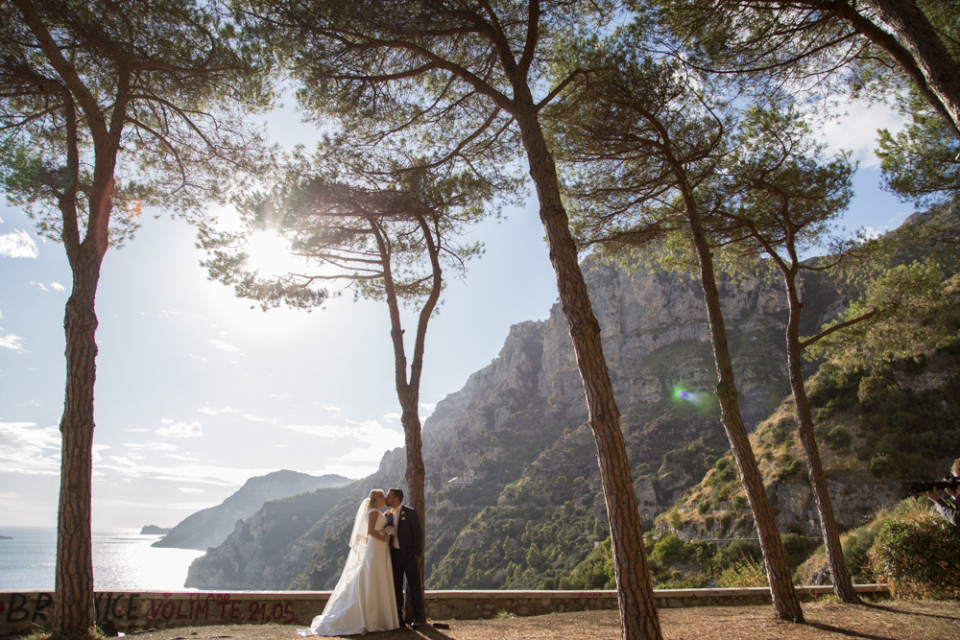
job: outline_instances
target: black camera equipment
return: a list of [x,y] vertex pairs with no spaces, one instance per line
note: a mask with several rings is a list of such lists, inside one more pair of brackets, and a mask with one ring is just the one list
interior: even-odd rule
[[960,487],[960,476],[947,476],[943,480],[935,481],[922,481],[909,483],[909,492],[913,494],[924,494],[935,489],[943,490],[948,488],[955,491]]

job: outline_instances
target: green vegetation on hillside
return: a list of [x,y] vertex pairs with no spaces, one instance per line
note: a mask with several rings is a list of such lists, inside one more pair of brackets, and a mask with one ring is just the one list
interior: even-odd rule
[[[543,371],[533,368],[528,380],[506,379],[516,371],[485,371],[487,379],[443,409],[430,437],[427,477],[426,582],[429,589],[483,588],[606,589],[614,584],[606,509],[597,467],[595,443],[578,400],[544,393]],[[943,475],[960,441],[960,290],[955,279],[944,282],[933,308],[914,309],[858,336],[859,342],[842,346],[828,361],[810,363],[809,390],[821,454],[841,530],[846,560],[856,582],[873,581],[865,563],[877,533],[863,528],[873,512],[906,496],[905,481]],[[646,539],[650,569],[657,588],[752,584],[763,571],[751,514],[718,415],[709,345],[692,336],[667,339],[644,358],[624,363],[613,383],[636,400],[622,405],[622,426]],[[779,522],[784,547],[801,582],[823,579],[823,562],[808,558],[820,539],[788,390],[780,366],[782,330],[775,312],[761,318],[747,306],[750,323],[734,341],[742,404],[751,414],[753,448]],[[291,519],[315,514],[311,527],[289,544],[291,535],[270,531],[270,538],[306,566],[291,588],[328,589],[335,584],[346,553],[347,528],[359,498],[372,486],[402,486],[402,455],[385,459],[380,472],[341,493],[342,500],[332,507],[274,505],[271,512],[298,532],[303,529]],[[820,278],[805,281],[805,310],[821,321],[834,315],[842,299]],[[524,362],[539,362],[542,352],[560,347],[539,343],[544,331],[533,325],[511,349],[525,352]],[[892,332],[915,340],[884,340]],[[643,393],[635,393],[630,385],[643,385]]]

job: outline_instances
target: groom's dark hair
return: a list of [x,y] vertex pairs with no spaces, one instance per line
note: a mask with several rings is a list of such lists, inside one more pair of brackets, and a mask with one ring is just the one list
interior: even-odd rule
[[391,488],[388,492],[392,493],[398,497],[402,504],[404,497],[404,493],[402,489],[396,488]]

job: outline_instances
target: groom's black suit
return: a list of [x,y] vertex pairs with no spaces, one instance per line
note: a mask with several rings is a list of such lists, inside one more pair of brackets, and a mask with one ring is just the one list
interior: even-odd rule
[[[421,622],[426,618],[420,588],[419,554],[422,547],[422,533],[418,516],[415,510],[402,504],[398,522],[394,522],[394,514],[392,510],[386,513],[387,525],[395,527],[395,532],[390,540],[390,547],[399,620],[403,622],[403,580],[405,574],[408,582],[413,618],[412,622]],[[395,548],[395,539],[399,548]]]

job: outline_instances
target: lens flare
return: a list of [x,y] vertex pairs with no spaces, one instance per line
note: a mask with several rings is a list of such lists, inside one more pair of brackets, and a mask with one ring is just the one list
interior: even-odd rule
[[699,402],[699,394],[695,392],[690,392],[679,386],[678,386],[673,389],[673,395],[674,399],[683,400],[695,404]]

